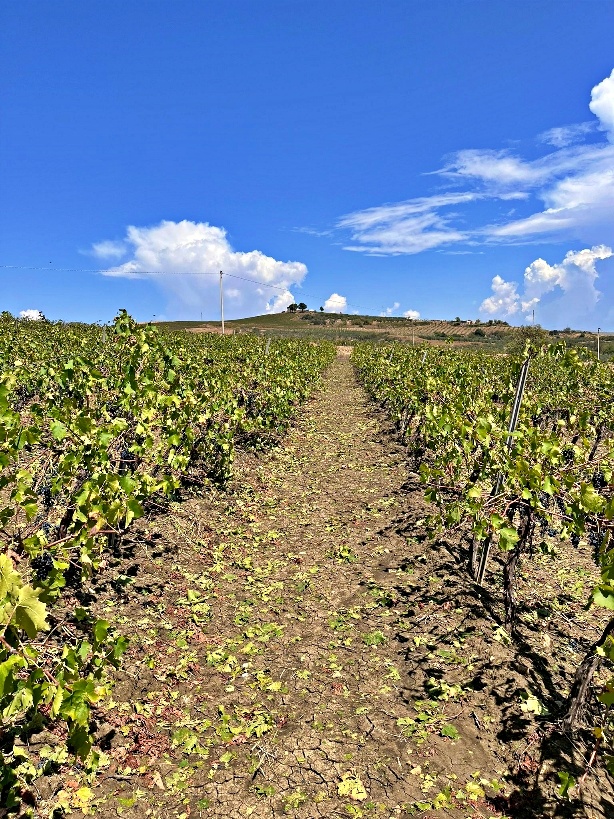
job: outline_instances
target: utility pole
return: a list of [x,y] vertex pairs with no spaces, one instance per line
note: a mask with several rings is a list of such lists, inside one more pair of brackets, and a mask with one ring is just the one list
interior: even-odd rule
[[535,321],[535,311],[533,308],[532,313],[532,324],[534,327]]
[[597,356],[599,362],[600,360],[600,327],[598,327],[597,330]]
[[220,302],[221,324],[221,331],[223,336],[225,334],[224,323],[224,313],[223,290],[223,271],[220,271]]

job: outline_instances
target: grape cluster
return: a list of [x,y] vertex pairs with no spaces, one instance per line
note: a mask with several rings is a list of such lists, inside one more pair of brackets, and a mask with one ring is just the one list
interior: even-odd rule
[[40,555],[31,560],[31,566],[38,580],[45,581],[55,566],[51,555],[47,550]]
[[592,484],[595,489],[598,490],[605,488],[607,484],[604,473],[598,470],[593,473],[592,478]]
[[561,514],[564,515],[566,514],[566,507],[565,503],[561,497],[556,495],[555,500],[556,504]]
[[68,586],[75,589],[80,589],[83,580],[82,575],[81,567],[72,562],[71,561],[67,569],[64,573],[64,577]]
[[588,533],[588,541],[592,551],[593,559],[599,566],[601,548],[604,538],[604,534],[595,529],[591,529]]
[[551,496],[541,490],[538,494],[539,501],[541,505],[545,508],[550,508],[552,501]]
[[562,450],[562,458],[565,464],[573,464],[575,460],[575,452],[573,448],[569,447]]
[[571,543],[576,549],[579,545],[580,541],[580,537],[577,533],[573,533],[571,536]]
[[51,507],[52,503],[52,499],[51,488],[49,484],[45,483],[40,487],[38,491],[38,495],[43,505],[47,510]]

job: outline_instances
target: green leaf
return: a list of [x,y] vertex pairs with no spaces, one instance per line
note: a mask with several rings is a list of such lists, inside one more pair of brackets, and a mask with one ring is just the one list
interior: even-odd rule
[[143,508],[139,502],[134,499],[131,499],[127,501],[126,525],[129,525],[133,519],[140,518],[144,513]]
[[575,778],[567,772],[559,771],[557,774],[560,781],[561,785],[558,791],[559,796],[565,798],[569,798],[568,791],[575,786],[576,782]]
[[597,587],[593,593],[592,600],[593,604],[610,610],[614,610],[614,590],[609,589],[606,587]]
[[595,513],[601,511],[605,505],[605,500],[599,495],[591,484],[585,483],[581,484],[580,498],[581,504],[586,511]]
[[11,559],[6,555],[0,553],[0,599],[5,598],[15,587],[20,581],[20,576],[14,569]]
[[501,549],[505,551],[511,550],[516,543],[518,542],[519,538],[517,531],[510,527],[504,527],[499,530],[500,540],[499,544]]
[[16,667],[24,667],[26,664],[24,659],[20,655],[14,654],[0,664],[0,700],[4,697],[7,687],[7,680],[12,677],[13,669]]
[[441,735],[455,740],[459,739],[460,735],[457,729],[452,724],[448,723],[442,727],[441,731]]
[[100,643],[106,640],[109,628],[109,622],[101,619],[102,620],[97,620],[94,626],[93,631],[96,642]]
[[29,639],[34,639],[39,631],[48,629],[49,627],[45,617],[47,612],[45,604],[38,599],[42,590],[35,590],[29,586],[23,586],[19,592],[16,609],[13,616],[15,621],[26,633]]
[[61,441],[69,434],[68,429],[63,423],[59,421],[54,421],[51,425],[50,429],[53,436],[56,440]]

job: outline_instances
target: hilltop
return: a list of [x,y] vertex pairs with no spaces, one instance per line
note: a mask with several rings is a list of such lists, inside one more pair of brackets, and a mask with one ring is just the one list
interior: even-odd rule
[[[305,311],[306,312],[270,314],[225,321],[226,332],[248,332],[288,337],[298,336],[313,339],[325,339],[340,343],[353,343],[366,340],[397,341],[442,345],[450,342],[471,348],[485,348],[495,351],[503,349],[516,328],[500,321],[482,322],[478,321],[412,320],[404,318]],[[157,323],[159,327],[169,330],[186,330],[192,332],[221,332],[221,322],[177,321]],[[596,349],[596,334],[566,329],[561,331],[549,331],[554,341],[558,335],[572,346],[581,345]],[[614,337],[602,335],[602,350],[604,354],[609,353]]]

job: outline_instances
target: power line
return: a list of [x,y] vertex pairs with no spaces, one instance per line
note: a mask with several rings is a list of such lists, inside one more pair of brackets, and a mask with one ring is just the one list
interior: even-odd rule
[[[40,266],[32,266],[10,265],[1,264],[0,269],[9,270],[22,270],[56,272],[93,273],[103,275],[109,275],[109,270],[81,268],[55,268]],[[206,272],[166,271],[135,270],[131,271],[127,270],[126,273],[147,276],[186,275],[203,276],[207,275],[214,276],[219,275],[217,271]],[[230,273],[224,273],[225,276],[254,284],[259,286],[284,292],[288,291],[292,284],[285,286],[275,285]],[[320,301],[326,301],[328,297],[302,291],[301,295]],[[357,305],[346,302],[346,307],[354,309],[364,309]],[[295,286],[300,287],[300,283],[296,282]]]

